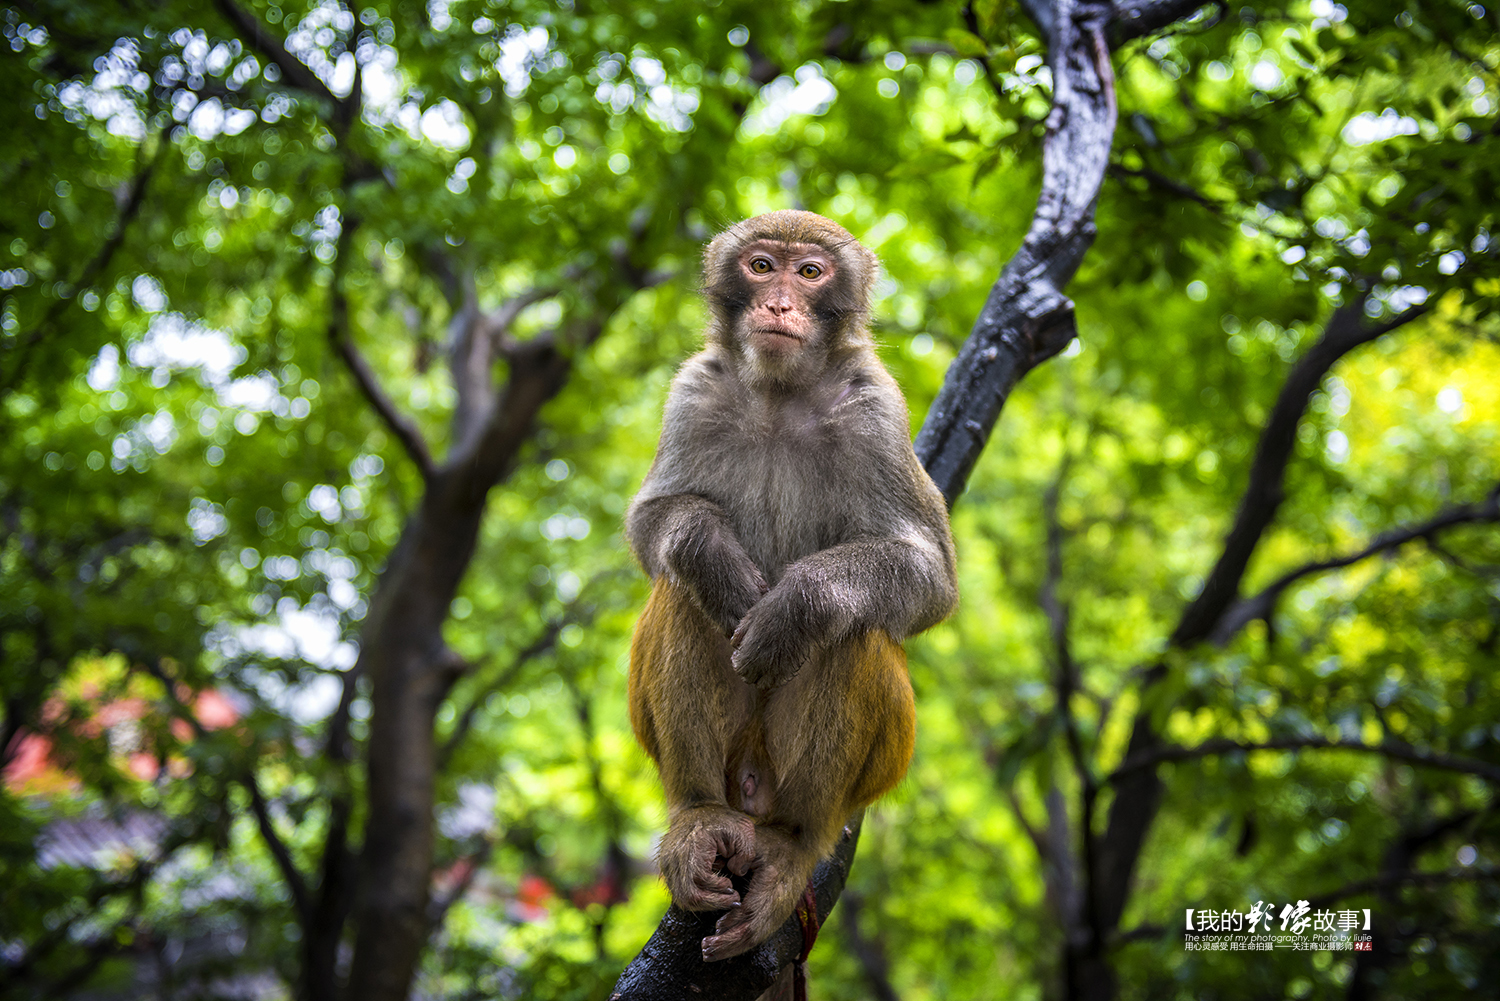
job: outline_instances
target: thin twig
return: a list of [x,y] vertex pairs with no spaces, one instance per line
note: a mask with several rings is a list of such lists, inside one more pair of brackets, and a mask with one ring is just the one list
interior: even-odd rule
[[1307,749],[1345,750],[1381,755],[1425,766],[1474,775],[1494,783],[1500,783],[1500,767],[1483,761],[1434,752],[1425,752],[1404,744],[1391,742],[1375,745],[1356,740],[1338,740],[1316,737],[1289,737],[1260,742],[1250,742],[1227,739],[1212,739],[1193,747],[1163,746],[1130,756],[1104,780],[1110,784],[1135,771],[1151,768],[1158,764],[1226,754]]
[[344,218],[339,236],[330,293],[332,298],[328,334],[328,339],[345,363],[365,397],[406,451],[424,478],[430,480],[436,470],[425,439],[413,421],[399,410],[382,388],[372,369],[353,341],[350,330],[348,299],[342,283],[355,225],[354,219]]
[[1500,880],[1500,869],[1489,867],[1472,867],[1470,868],[1430,872],[1411,871],[1395,873],[1384,873],[1377,876],[1351,882],[1338,889],[1308,900],[1310,907],[1319,908],[1346,898],[1403,885],[1434,886],[1454,882],[1473,880]]
[[252,770],[248,769],[240,780],[250,795],[252,808],[261,834],[291,893],[294,906],[304,926],[310,921],[312,912],[309,892],[305,878],[293,859],[285,843],[275,830],[268,806]]
[[1254,596],[1238,600],[1221,617],[1211,637],[1212,641],[1221,645],[1228,642],[1237,632],[1252,621],[1263,620],[1269,622],[1281,594],[1294,583],[1307,576],[1350,566],[1375,555],[1391,551],[1415,540],[1426,540],[1436,547],[1435,536],[1442,530],[1463,524],[1495,522],[1500,521],[1500,486],[1496,486],[1484,501],[1449,508],[1423,523],[1390,530],[1378,536],[1361,550],[1326,560],[1313,562],[1288,572]]
[[132,178],[119,205],[114,226],[109,236],[72,283],[74,294],[57,298],[29,334],[19,340],[18,348],[20,355],[15,369],[6,376],[1,391],[17,384],[25,370],[30,357],[29,349],[48,337],[63,314],[95,281],[106,269],[116,253],[123,244],[130,226],[138,216],[143,205],[150,181],[171,144],[168,137],[170,129],[163,129],[159,136],[156,149]]

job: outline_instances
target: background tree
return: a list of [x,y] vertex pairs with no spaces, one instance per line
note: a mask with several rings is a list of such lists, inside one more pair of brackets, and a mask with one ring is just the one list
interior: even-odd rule
[[[836,217],[883,256],[878,333],[919,419],[1029,219],[1053,87],[1039,31],[1008,4],[810,4],[778,13],[740,5],[260,4],[5,4],[7,136],[0,287],[0,684],[4,697],[0,984],[14,996],[61,996],[82,988],[204,997],[241,992],[402,996],[408,978],[431,996],[599,997],[667,905],[647,864],[661,806],[623,715],[623,646],[644,591],[618,535],[619,514],[648,464],[663,387],[699,329],[692,280],[698,243],[723,222],[795,204]],[[1025,383],[956,509],[965,609],[911,648],[923,735],[906,789],[869,817],[848,894],[810,965],[827,997],[1077,995],[1098,984],[1127,995],[1438,996],[1495,981],[1496,543],[1496,72],[1495,14],[1471,3],[1341,5],[1213,9],[1156,37],[1113,42],[1119,122],[1093,248],[1071,287],[1081,340]],[[1299,900],[1375,911],[1375,953],[1186,952],[1176,930],[1182,909]]]

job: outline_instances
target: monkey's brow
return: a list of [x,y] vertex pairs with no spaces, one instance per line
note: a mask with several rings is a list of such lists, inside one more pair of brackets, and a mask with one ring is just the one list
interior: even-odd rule
[[848,239],[833,243],[825,242],[821,239],[794,238],[784,235],[767,235],[750,238],[750,243],[761,241],[781,244],[784,247],[790,247],[794,245],[805,245],[818,247],[826,251],[834,251],[841,250],[847,246],[858,242],[856,238],[851,237]]

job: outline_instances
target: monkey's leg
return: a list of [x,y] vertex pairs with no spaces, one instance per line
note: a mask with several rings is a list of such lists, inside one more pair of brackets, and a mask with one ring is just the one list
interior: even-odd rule
[[661,871],[674,901],[688,911],[721,910],[736,905],[740,897],[719,865],[738,876],[745,874],[754,855],[754,823],[747,814],[729,807],[726,795],[726,757],[732,740],[747,722],[755,693],[732,671],[728,641],[679,586],[662,577],[658,580],[635,631],[631,649],[630,716],[639,741],[656,762],[669,807],[669,828],[657,850]]
[[714,935],[703,940],[704,960],[724,959],[748,951],[771,935],[792,913],[817,863],[831,852],[848,817],[896,785],[904,775],[914,749],[915,708],[903,648],[882,631],[855,638],[824,653],[767,701],[763,711],[767,748],[777,783],[769,816],[756,824],[756,862],[742,906],[720,918]]

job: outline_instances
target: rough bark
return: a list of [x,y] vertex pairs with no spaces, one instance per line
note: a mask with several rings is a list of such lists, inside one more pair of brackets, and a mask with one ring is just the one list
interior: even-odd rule
[[1055,88],[1043,146],[1043,181],[1032,223],[1017,253],[1004,268],[951,367],[915,441],[916,452],[951,505],[962,490],[1011,390],[1027,372],[1064,349],[1077,333],[1072,301],[1062,293],[1095,237],[1094,208],[1108,162],[1116,116],[1113,77],[1103,33],[1112,12],[1111,4],[1097,0],[1034,0],[1025,6],[1045,35]]

